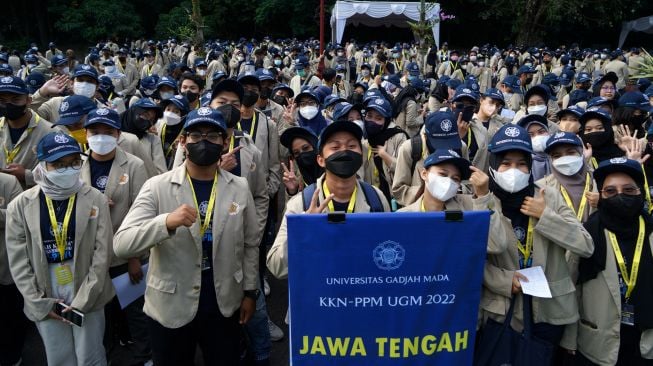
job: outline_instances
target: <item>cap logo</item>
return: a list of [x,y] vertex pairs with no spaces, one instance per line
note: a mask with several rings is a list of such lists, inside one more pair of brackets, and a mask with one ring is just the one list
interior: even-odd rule
[[471,89],[466,88],[462,89],[462,92],[465,93],[470,93],[473,91],[469,90]]
[[458,153],[456,151],[452,150],[448,150],[449,154],[454,157],[458,158],[460,157]]
[[64,144],[69,142],[69,140],[65,135],[61,134],[58,134],[54,136],[54,141],[60,144]]
[[180,95],[175,95],[174,98],[180,100],[184,97]]
[[610,163],[617,164],[621,164],[626,163],[627,159],[623,157],[616,157],[618,158],[613,158],[609,160]]
[[564,132],[557,132],[554,136],[554,138],[560,138],[564,136]]
[[82,70],[90,70],[91,67],[88,65],[83,65],[81,66]]
[[452,128],[453,124],[452,123],[449,119],[444,119],[446,120],[441,121],[440,125],[441,129],[445,132],[449,132]]
[[29,81],[30,85],[35,86],[37,83],[37,81],[33,79]]
[[208,107],[202,107],[197,110],[197,114],[200,116],[206,116],[211,114],[212,113],[212,109]]
[[96,114],[102,116],[109,114],[109,109],[103,108],[101,108],[96,110]]
[[67,101],[63,101],[60,105],[60,112],[65,112],[67,111],[69,107],[69,103]]
[[4,84],[8,84],[12,82],[13,80],[13,78],[8,76],[1,78],[0,81]]
[[375,102],[376,105],[380,105],[379,106],[384,104],[384,101],[381,99],[377,99]]
[[520,132],[518,128],[516,127],[508,127],[504,132],[506,136],[511,137],[516,137],[520,135]]

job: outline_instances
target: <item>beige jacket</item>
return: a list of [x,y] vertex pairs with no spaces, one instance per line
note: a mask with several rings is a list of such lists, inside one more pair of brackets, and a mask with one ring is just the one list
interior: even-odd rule
[[[589,257],[595,248],[590,236],[558,193],[549,189],[544,192],[546,206],[540,219],[534,219],[533,244],[533,267],[542,266],[552,294],[552,299],[533,297],[533,319],[535,323],[544,322],[556,325],[564,325],[573,323],[578,320],[578,305],[573,281],[565,256],[567,251],[582,257]],[[504,320],[510,304],[513,273],[519,269],[519,256],[516,244],[518,240],[513,231],[508,239],[507,250],[500,254],[488,255],[484,271],[484,286],[480,304],[485,316],[500,322]],[[523,328],[523,296],[517,296],[511,326],[518,331]],[[495,198],[495,212],[500,215],[502,223],[512,232],[512,226],[510,220],[501,214],[501,202]],[[535,195],[539,198],[539,190]]]
[[[25,130],[14,146],[20,148],[13,160],[14,163],[22,165],[25,169],[25,183],[22,187],[31,187],[35,184],[31,170],[38,164],[37,155],[37,145],[41,138],[47,134],[53,131],[51,123],[37,115],[34,111],[30,110],[31,118],[28,124],[28,130]],[[11,141],[9,126],[5,118],[0,118],[0,127],[2,142],[4,148],[0,149],[0,163],[3,168],[12,163],[7,160],[5,149],[12,151],[14,147]],[[27,132],[32,127],[31,133]]]
[[[388,166],[384,160],[382,164],[383,170],[382,173],[390,187],[393,181],[397,164],[397,158],[399,149],[402,144],[407,138],[402,132],[394,135],[386,141],[384,147],[389,155],[393,158],[393,163]],[[362,176],[360,176],[364,181],[378,187],[380,183],[378,170],[374,162],[374,154],[369,144],[369,140],[363,140],[363,155]],[[396,126],[392,122],[387,128],[393,128]]]
[[[74,295],[71,306],[85,313],[101,310],[114,297],[114,289],[108,273],[111,257],[111,220],[106,198],[97,190],[84,184],[77,194],[75,214],[75,239],[73,279]],[[6,241],[11,273],[25,301],[24,312],[31,321],[43,321],[53,309],[56,299],[52,298],[52,292],[48,264],[43,247],[40,224],[40,186],[35,186],[20,195],[10,203],[7,209]]]
[[[577,323],[576,342],[564,346],[569,349],[576,349],[591,361],[598,365],[604,366],[615,365],[618,357],[620,345],[621,295],[619,289],[619,282],[615,255],[611,245],[607,245],[605,270],[599,273],[596,278],[579,285],[578,292],[580,307],[580,319]],[[640,340],[640,351],[643,358],[653,359],[653,329],[649,329],[642,332]],[[653,235],[649,235],[649,243],[653,243]],[[606,233],[606,243],[610,241]]]
[[117,70],[125,75],[125,87],[122,91],[123,95],[133,95],[136,91],[138,87],[140,79],[138,71],[134,65],[128,62],[126,62],[124,69],[117,56],[114,60]]
[[[286,214],[297,214],[305,212],[303,200],[303,194],[297,194],[290,199],[287,204],[285,213],[275,240],[267,256],[267,267],[274,276],[278,278],[287,278],[288,274],[288,232]],[[367,202],[364,194],[357,194],[354,209],[354,213],[359,213],[370,212],[370,207]],[[316,190],[318,193],[318,204],[324,200],[325,196],[322,190],[322,184],[325,177],[324,175],[316,180]],[[384,207],[384,211],[389,212],[390,208],[382,192],[375,187],[378,196]],[[357,192],[363,192],[358,182]]]
[[[269,119],[261,112],[256,109],[257,117],[256,137],[251,136],[254,139],[255,145],[261,153],[261,163],[266,173],[267,186],[267,190],[270,197],[274,196],[278,190],[281,180],[280,172],[281,168],[279,158],[279,136],[276,124]],[[248,134],[249,131],[242,131]]]
[[[173,232],[167,231],[166,222],[167,215],[183,204],[195,207],[192,191],[187,179],[186,166],[182,166],[150,179],[146,182],[114,238],[114,251],[120,258],[129,258],[149,249],[150,255],[144,311],[149,316],[164,326],[170,328],[178,328],[191,322],[196,315],[200,292],[201,281],[202,239],[200,235],[199,220],[190,227],[179,227]],[[244,290],[257,290],[258,270],[258,248],[260,240],[254,203],[245,179],[219,170],[217,198],[212,221],[213,241],[213,253],[212,266],[217,303],[223,316],[228,317],[240,308]]]
[[472,132],[472,136],[475,140],[478,148],[471,164],[472,165],[486,173],[489,171],[489,158],[490,154],[488,150],[488,144],[494,135],[504,124],[498,115],[494,114],[489,121],[489,127],[486,129],[483,125],[482,121],[478,120],[475,114],[469,126]]
[[[147,179],[147,175],[142,160],[133,155],[125,152],[121,149],[117,147],[115,156],[112,163],[105,189],[104,194],[112,203],[109,207],[112,226],[112,233],[116,232],[137,196],[141,188]],[[82,167],[80,177],[87,185],[92,186],[91,181],[91,167],[87,158]],[[127,261],[116,258],[114,254],[111,263],[112,267],[125,263]]]
[[14,283],[10,273],[5,238],[6,209],[9,203],[23,191],[18,181],[14,176],[0,172],[0,285],[10,285]]
[[163,149],[160,138],[155,134],[147,132],[143,138],[139,139],[142,146],[144,152],[148,155],[149,159],[153,164],[155,169],[154,174],[151,174],[151,176],[161,174],[168,171],[163,153]]
[[401,111],[394,121],[397,126],[401,128],[408,133],[409,136],[413,136],[417,134],[424,123],[423,117],[418,113],[419,107],[417,103],[413,100],[409,100],[407,104],[405,109]]

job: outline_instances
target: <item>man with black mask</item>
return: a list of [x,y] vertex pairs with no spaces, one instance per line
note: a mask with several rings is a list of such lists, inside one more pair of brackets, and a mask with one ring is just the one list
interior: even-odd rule
[[149,325],[154,363],[158,365],[185,365],[193,363],[196,347],[200,346],[205,365],[225,364],[234,365],[238,363],[241,326],[249,321],[254,313],[256,301],[260,293],[257,289],[259,232],[257,228],[255,206],[246,181],[219,168],[219,162],[225,142],[226,127],[222,113],[205,107],[190,112],[184,126],[185,132],[179,144],[189,158],[183,165],[146,182],[115,236],[114,249],[118,257],[130,257],[146,251],[151,251],[149,278],[156,278],[157,285],[146,292],[144,311],[151,319]]
[[256,73],[261,85],[259,98],[255,106],[276,124],[283,118],[284,108],[280,105],[276,103],[272,97],[272,92],[275,86],[276,81],[272,72],[266,69],[258,69]]
[[[321,133],[318,144],[317,164],[325,169],[325,174],[318,178],[315,184],[308,186],[299,194],[289,200],[286,206],[286,214],[336,212],[356,213],[373,212],[386,212],[390,211],[388,203],[380,190],[358,179],[356,173],[363,163],[362,148],[362,130],[355,124],[348,121],[336,121],[326,127]],[[287,237],[287,223],[285,215],[274,243],[267,256],[267,267],[276,278],[288,278]]]
[[205,86],[205,79],[197,75],[190,73],[184,73],[181,77],[179,86],[180,94],[185,96],[189,103],[191,110],[198,109],[200,102],[200,94],[201,96]]
[[3,147],[0,151],[0,164],[3,173],[11,174],[17,178],[23,187],[30,187],[35,185],[31,170],[37,165],[36,146],[42,137],[51,131],[51,123],[40,117],[29,108],[32,101],[25,83],[19,78],[10,76],[0,78],[0,117],[0,137]]

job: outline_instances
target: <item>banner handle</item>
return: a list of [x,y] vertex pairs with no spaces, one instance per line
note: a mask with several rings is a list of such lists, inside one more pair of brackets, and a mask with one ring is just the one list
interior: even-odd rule
[[445,210],[445,221],[454,222],[460,222],[464,221],[463,216],[463,212],[459,210]]
[[346,216],[345,212],[333,212],[327,214],[327,221],[330,223],[344,223],[346,218]]

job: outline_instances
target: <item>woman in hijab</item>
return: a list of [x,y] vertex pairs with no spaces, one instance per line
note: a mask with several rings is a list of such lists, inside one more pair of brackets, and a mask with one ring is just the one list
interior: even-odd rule
[[526,129],[530,137],[533,151],[532,158],[532,172],[533,180],[536,181],[550,174],[551,174],[551,164],[547,155],[545,152],[546,144],[550,136],[547,119],[543,116],[530,114],[522,118],[517,124],[525,129]]
[[[532,322],[533,335],[555,346],[560,344],[566,326],[578,321],[578,309],[573,282],[565,257],[567,251],[582,257],[589,257],[593,250],[592,240],[574,214],[559,195],[549,189],[536,190],[532,176],[531,141],[526,130],[517,125],[504,125],[493,137],[488,147],[490,152],[490,190],[496,197],[494,210],[501,215],[502,223],[513,230],[507,242],[507,250],[499,254],[488,254],[484,274],[484,289],[481,302],[485,320],[503,323],[513,297],[515,302],[511,326],[515,331],[521,332],[525,321]],[[541,267],[550,285],[552,298],[538,298],[523,294],[520,281],[529,280],[517,271],[532,267]],[[525,312],[531,319],[524,319]]]
[[587,149],[587,154],[593,169],[597,168],[599,163],[605,160],[617,157],[621,157],[625,155],[624,153],[615,142],[614,132],[612,126],[612,117],[606,112],[600,109],[593,111],[586,111],[580,118],[581,127],[579,132],[579,136],[583,141]]
[[595,243],[595,250],[590,258],[582,259],[579,265],[579,281],[578,290],[580,305],[580,317],[577,334],[577,365],[626,365],[630,366],[653,365],[653,277],[653,258],[652,254],[653,224],[650,217],[644,210],[645,202],[643,191],[644,176],[639,162],[624,158],[613,158],[600,163],[594,174],[600,193],[597,212],[590,217],[584,225]]
[[394,100],[393,117],[396,125],[405,131],[409,136],[413,136],[419,133],[419,129],[423,123],[423,119],[419,113],[420,107],[418,104],[418,95],[421,93],[414,87],[410,83],[398,93]]
[[611,100],[617,99],[618,93],[616,86],[618,79],[617,75],[613,72],[608,72],[596,81],[593,87],[593,95],[596,97],[602,97],[606,99]]
[[148,172],[148,176],[153,176],[163,173],[167,171],[166,160],[164,157],[163,149],[160,138],[156,134],[156,130],[153,134],[150,131],[158,119],[164,116],[160,107],[148,98],[143,98],[134,103],[126,112],[121,115],[121,120],[122,130],[133,134],[137,136],[140,142],[145,158],[149,161],[144,161],[146,166],[154,167],[155,172]]
[[179,139],[183,131],[183,127],[186,116],[190,109],[188,101],[183,95],[176,95],[166,100],[162,100],[159,105],[163,110],[163,117],[157,121],[156,126],[157,133],[161,141],[165,160],[166,160],[166,166],[170,169],[172,168]]
[[305,90],[297,95],[294,100],[295,105],[298,110],[297,119],[294,126],[309,128],[315,135],[319,136],[328,123],[321,112],[319,97],[313,92],[309,90]]

